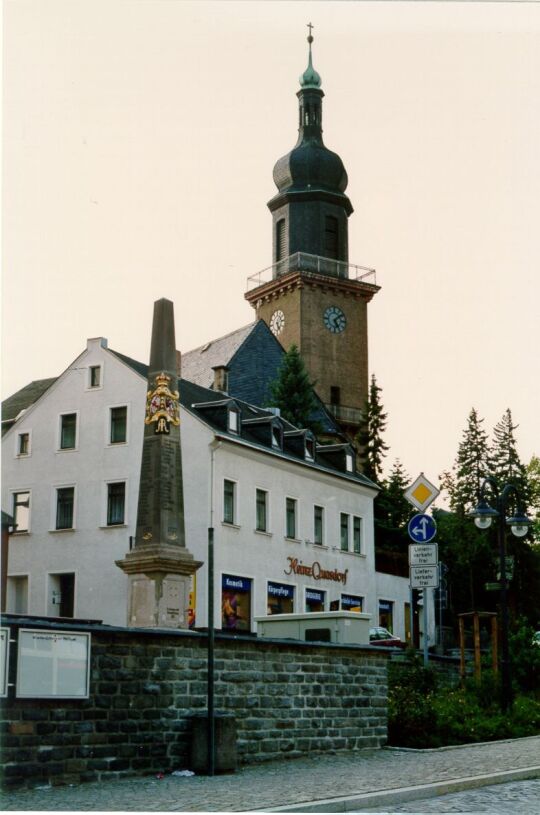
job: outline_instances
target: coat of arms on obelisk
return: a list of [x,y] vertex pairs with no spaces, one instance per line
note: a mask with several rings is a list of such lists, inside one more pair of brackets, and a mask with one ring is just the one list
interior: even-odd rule
[[178,426],[180,423],[179,406],[179,391],[170,391],[169,384],[172,378],[163,372],[156,376],[154,390],[148,390],[147,395],[145,424],[156,423],[155,433],[169,433],[169,423]]

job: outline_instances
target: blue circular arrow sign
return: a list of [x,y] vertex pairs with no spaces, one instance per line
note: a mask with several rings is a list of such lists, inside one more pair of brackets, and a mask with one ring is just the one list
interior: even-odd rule
[[410,520],[408,526],[408,534],[411,539],[418,543],[427,543],[435,537],[437,529],[435,521],[430,515],[424,514],[415,514]]

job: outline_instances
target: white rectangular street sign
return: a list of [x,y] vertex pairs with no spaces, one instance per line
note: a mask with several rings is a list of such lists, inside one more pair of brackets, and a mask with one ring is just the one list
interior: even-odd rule
[[438,547],[437,543],[431,543],[427,544],[409,544],[409,566],[420,566],[437,565],[438,561]]
[[410,571],[410,582],[411,588],[437,588],[439,584],[438,565],[430,565],[428,566],[411,566]]

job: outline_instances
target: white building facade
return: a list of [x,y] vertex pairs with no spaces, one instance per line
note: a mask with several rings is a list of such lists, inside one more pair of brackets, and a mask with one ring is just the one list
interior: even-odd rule
[[[307,433],[295,430],[271,413],[181,381],[181,427],[186,546],[202,565],[193,584],[191,617],[195,627],[207,627],[207,552],[209,527],[214,529],[214,626],[236,632],[256,632],[255,618],[270,613],[343,610],[358,610],[371,615],[371,626],[382,624],[404,639],[409,591],[407,579],[375,572],[373,517],[374,486],[354,471],[353,450],[346,445],[320,446]],[[135,533],[147,381],[144,366],[107,348],[106,339],[89,339],[86,350],[39,397],[4,422],[2,506],[18,523],[9,545],[7,610],[15,613],[97,620],[119,626],[127,625],[127,577],[114,563],[124,557]]]

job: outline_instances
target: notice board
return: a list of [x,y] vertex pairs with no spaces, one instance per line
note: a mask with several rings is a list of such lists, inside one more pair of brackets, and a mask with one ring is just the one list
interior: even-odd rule
[[87,698],[89,694],[91,635],[87,633],[64,631],[53,631],[30,629],[19,629],[16,696],[22,698]]
[[7,697],[8,674],[9,654],[9,638],[10,630],[4,627],[0,627],[0,697]]

